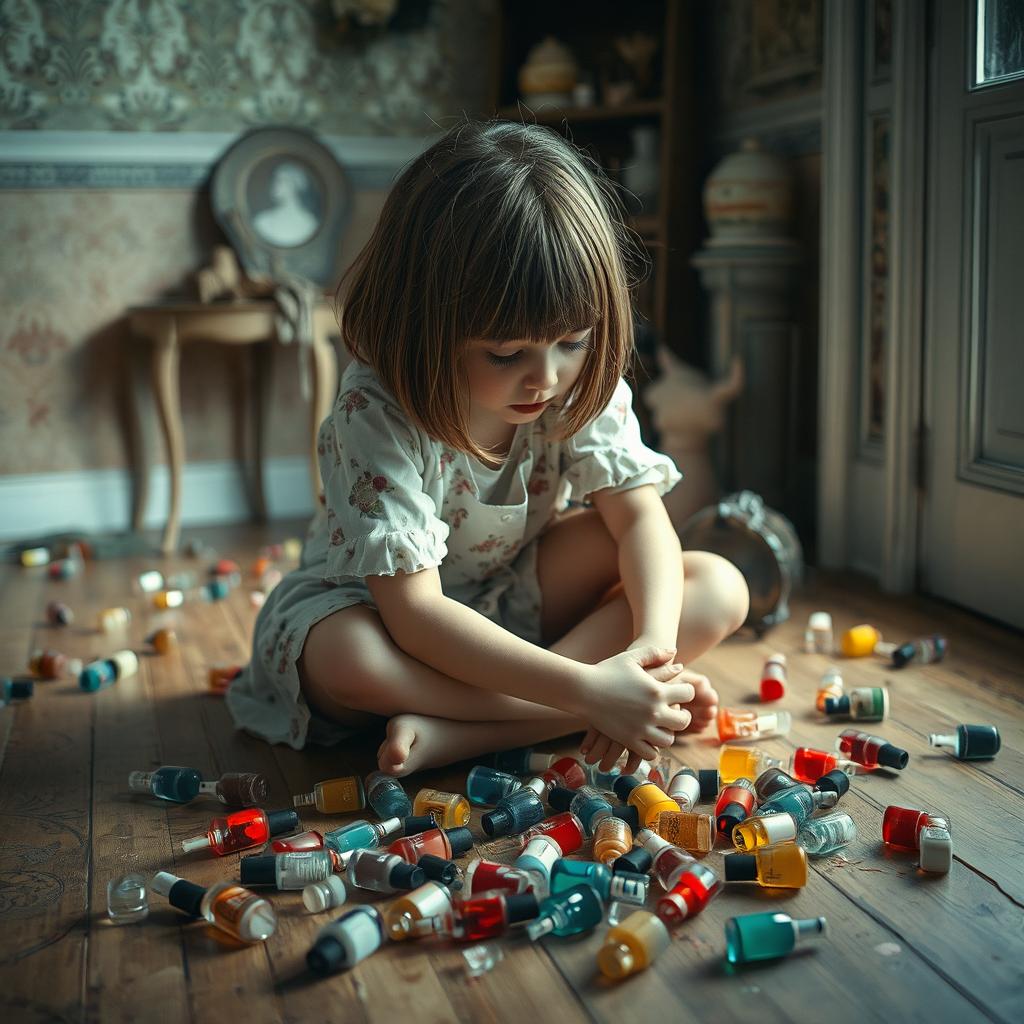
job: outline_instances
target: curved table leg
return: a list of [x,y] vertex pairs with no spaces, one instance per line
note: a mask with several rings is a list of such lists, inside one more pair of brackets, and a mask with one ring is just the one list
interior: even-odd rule
[[178,544],[180,524],[181,476],[184,454],[184,441],[180,403],[179,370],[179,351],[176,323],[173,316],[168,316],[156,325],[153,335],[153,384],[166,444],[170,479],[170,496],[168,520],[165,526],[161,547],[165,554],[173,552]]
[[317,449],[318,434],[320,425],[330,412],[338,385],[336,359],[330,340],[326,319],[322,319],[319,323],[315,322],[313,343],[311,349],[313,387],[311,415],[311,477],[315,510],[317,506],[322,488]]

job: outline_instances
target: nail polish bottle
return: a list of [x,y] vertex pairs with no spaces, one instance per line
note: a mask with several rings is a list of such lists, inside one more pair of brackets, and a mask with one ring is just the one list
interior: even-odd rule
[[716,834],[715,819],[709,814],[679,811],[667,811],[660,814],[654,826],[655,830],[660,837],[688,852],[708,853],[713,848]]
[[462,855],[473,847],[473,836],[469,828],[462,827],[445,830],[437,828],[395,840],[387,847],[387,851],[398,855],[408,862],[415,864],[423,854],[431,854],[448,860]]
[[856,825],[850,815],[842,811],[833,811],[828,814],[809,819],[800,827],[795,840],[809,855],[821,857],[829,855],[850,844],[856,837]]
[[413,815],[412,803],[401,784],[396,778],[379,771],[369,773],[364,782],[364,790],[367,802],[380,819],[396,817],[403,818]]
[[[637,845],[627,853],[617,858],[611,865],[613,872],[620,872],[644,874],[649,872],[653,865],[653,855],[641,845]],[[642,838],[639,831],[634,839],[637,844],[642,843]],[[656,834],[647,829],[644,834]]]
[[155,873],[149,884],[150,891],[166,897],[170,905],[181,911],[190,917],[196,918],[203,917],[201,907],[203,898],[207,891],[206,887],[185,880],[168,872]]
[[557,773],[561,780],[558,784],[570,789],[578,789],[588,781],[588,774],[579,761],[573,757],[562,757],[552,762],[547,771]]
[[213,795],[223,804],[234,807],[251,807],[263,805],[269,797],[269,785],[267,779],[261,774],[232,772],[223,774],[217,781],[205,781],[200,784],[199,793]]
[[291,836],[272,840],[270,850],[274,853],[286,853],[311,851],[324,849],[324,838],[322,834],[314,829]]
[[151,645],[157,654],[166,655],[178,647],[178,640],[177,635],[173,629],[163,628],[155,631],[146,637],[145,642]]
[[797,780],[780,767],[773,767],[765,770],[756,776],[754,784],[755,791],[758,801],[764,801],[769,799],[775,794],[791,787],[798,785]]
[[731,837],[733,827],[753,813],[756,794],[753,782],[745,778],[740,778],[723,788],[716,802],[714,816],[718,833],[727,838]]
[[484,806],[492,806],[506,796],[522,787],[522,781],[514,775],[481,765],[475,765],[468,773],[466,783],[466,795],[471,803]]
[[807,862],[805,849],[791,842],[774,847],[759,849],[752,854],[740,853],[727,854],[723,859],[725,882],[747,882],[756,881],[758,885],[768,888],[803,888],[807,881]]
[[108,633],[125,628],[132,622],[131,612],[126,607],[113,607],[102,610],[98,616],[98,628],[103,632]]
[[525,848],[529,841],[538,836],[546,836],[553,840],[559,847],[563,856],[574,853],[582,847],[585,837],[583,826],[578,817],[569,811],[547,818],[526,830],[520,837],[521,848]]
[[591,836],[597,825],[605,818],[613,815],[613,807],[600,791],[590,786],[585,785],[576,790],[563,790],[574,794],[568,808],[581,821],[586,836]]
[[311,913],[319,913],[329,909],[333,909],[344,904],[347,898],[347,891],[343,880],[338,874],[333,874],[325,879],[311,883],[302,890],[302,900],[307,911]]
[[897,770],[904,769],[909,761],[908,752],[891,744],[883,738],[850,728],[841,731],[837,745],[839,750],[849,756],[852,761],[869,768],[882,767]]
[[543,819],[545,815],[545,808],[536,790],[531,784],[538,780],[532,780],[527,785],[503,798],[492,810],[481,817],[481,826],[488,836],[494,838],[520,833]]
[[400,941],[435,933],[435,920],[442,919],[452,910],[452,893],[444,884],[428,881],[413,891],[402,894],[389,905],[385,913],[385,922],[387,933],[392,940]]
[[932,747],[949,749],[956,758],[964,761],[994,758],[1001,746],[1001,738],[997,727],[993,725],[971,725],[959,724],[955,734],[929,734],[929,743]]
[[454,828],[466,826],[470,820],[471,810],[468,800],[463,795],[440,791],[435,789],[426,788],[420,790],[414,799],[413,810],[415,815],[429,814],[433,816],[438,826],[444,828]]
[[812,637],[812,651],[828,655],[834,654],[834,635],[832,617],[827,611],[816,611],[809,616],[808,629]]
[[841,758],[829,752],[807,747],[798,747],[792,757],[792,774],[796,779],[806,783],[812,783],[829,772],[835,770],[843,771],[850,776],[857,774],[857,763]]
[[55,626],[63,626],[71,624],[74,619],[74,614],[72,609],[67,605],[59,601],[54,600],[47,603],[46,614],[48,623]]
[[298,816],[294,810],[282,810],[269,813],[258,808],[251,808],[232,813],[225,817],[212,819],[206,835],[183,840],[180,845],[185,853],[208,848],[212,849],[218,856],[222,856],[265,844],[271,837],[295,831],[299,826]]
[[673,775],[668,784],[667,795],[676,802],[680,810],[691,811],[700,799],[700,786],[696,772],[693,768],[684,767]]
[[525,747],[499,752],[493,755],[493,767],[512,774],[521,775],[546,769],[554,759],[552,755],[534,752],[533,748]]
[[851,690],[849,694],[838,698],[826,698],[824,710],[826,715],[831,718],[847,718],[864,721],[882,721],[889,714],[889,691],[881,687],[865,687]]
[[545,898],[549,892],[551,872],[555,863],[560,862],[562,855],[561,847],[549,836],[541,835],[531,840],[514,861],[512,867],[516,870],[524,873],[529,880],[527,889],[540,899]]
[[792,816],[798,828],[818,809],[829,809],[835,806],[837,797],[835,793],[827,791],[814,791],[804,786],[797,786],[776,794],[769,800],[762,803],[757,813],[763,818],[776,813],[786,813]]
[[835,792],[837,800],[847,793],[850,787],[850,778],[843,770],[835,769],[825,774],[814,782],[813,789],[820,792]]
[[650,827],[659,819],[659,815],[665,811],[679,813],[677,803],[652,782],[643,782],[634,776],[621,776],[614,783],[614,793],[623,801],[637,808],[640,823],[645,827]]
[[719,770],[721,783],[727,784],[741,777],[756,778],[767,769],[773,767],[781,767],[783,762],[777,758],[773,758],[756,748],[747,748],[727,745],[722,747],[719,754]]
[[28,670],[40,678],[46,680],[58,679],[69,671],[69,660],[66,655],[61,652],[50,649],[43,650],[37,649],[31,655],[27,663]]
[[272,905],[263,897],[239,885],[228,882],[215,884],[207,889],[200,904],[200,914],[211,924],[243,942],[252,943],[266,940],[277,928],[277,917]]
[[324,850],[309,851],[264,855],[253,855],[242,857],[240,863],[240,882],[246,886],[273,886],[282,891],[304,889],[308,884],[328,878],[335,871],[335,860],[330,851]]
[[147,881],[143,875],[136,873],[130,873],[110,880],[107,887],[107,913],[110,920],[117,925],[133,923],[143,920],[148,916],[149,911]]
[[599,821],[594,832],[592,846],[595,859],[607,866],[612,866],[616,859],[629,852],[633,844],[633,835],[632,831],[627,823],[613,816],[609,815]]
[[775,653],[765,661],[762,671],[760,685],[760,698],[762,702],[768,702],[780,699],[785,695],[787,678],[786,666],[787,662],[785,655],[781,653]]
[[825,700],[830,699],[838,699],[844,695],[844,684],[840,670],[835,666],[831,666],[823,673],[816,696],[816,707],[818,711],[824,713],[825,709]]
[[461,891],[464,887],[464,878],[462,870],[453,860],[438,857],[431,854],[425,854],[419,858],[417,865],[423,872],[426,880],[441,882],[453,891]]
[[545,935],[568,936],[588,931],[600,923],[603,917],[603,905],[600,898],[592,887],[584,884],[545,899],[539,909],[539,915],[527,925],[526,930],[530,940],[535,941]]
[[30,678],[20,679],[3,678],[0,682],[0,707],[5,706],[13,700],[22,700],[32,698],[34,691],[34,680]]
[[943,827],[930,821],[920,831],[918,838],[920,854],[919,863],[919,868],[927,873],[944,874],[948,873],[952,865],[953,853],[951,834],[948,828]]
[[514,894],[526,892],[530,884],[529,876],[525,872],[505,864],[475,857],[467,866],[465,873],[464,891],[473,895],[493,889],[499,889]]
[[730,918],[725,922],[725,931],[727,958],[730,963],[737,964],[783,957],[789,954],[797,945],[827,935],[826,918],[793,919],[787,914],[775,912],[765,912]]
[[401,827],[400,831],[402,836],[411,836],[434,830],[437,826],[432,815],[411,815],[401,819]]
[[133,651],[125,649],[113,653],[109,658],[96,660],[83,668],[79,676],[79,686],[82,691],[93,692],[106,687],[121,679],[132,677],[138,671],[138,657]]
[[776,813],[765,816],[753,815],[734,827],[731,837],[734,846],[738,851],[745,852],[794,842],[799,828],[793,816],[787,813]]
[[692,856],[647,828],[637,833],[635,841],[652,857],[651,872],[666,891],[672,890],[687,869],[698,862]]
[[482,941],[505,934],[512,925],[536,918],[539,906],[537,898],[532,894],[513,895],[498,891],[465,898],[455,897],[452,901],[452,909],[445,916],[443,922],[438,930],[460,941]]
[[48,549],[44,547],[36,547],[34,548],[25,548],[20,553],[20,562],[23,567],[35,567],[45,565],[50,561],[50,553]]
[[939,827],[950,831],[949,818],[943,814],[895,806],[888,806],[883,814],[882,831],[883,843],[901,850],[919,850],[919,836],[924,827]]
[[319,976],[325,976],[350,968],[380,948],[384,937],[382,917],[374,907],[361,906],[349,911],[327,925],[319,934],[313,946],[307,953],[306,962],[310,971]]
[[646,968],[671,944],[671,938],[663,922],[656,915],[639,909],[607,932],[604,943],[597,955],[598,967],[603,975],[613,980],[620,980]]
[[363,819],[356,820],[324,834],[324,846],[340,855],[361,848],[375,849],[381,847],[385,841],[402,830],[402,818],[392,818],[378,823],[372,823]]
[[791,725],[791,715],[785,711],[762,711],[720,707],[717,716],[717,728],[720,741],[724,743],[735,740],[748,741],[784,736],[789,732]]
[[[714,802],[724,781],[733,781],[724,779],[718,768],[697,770],[697,776],[700,787],[700,802]],[[750,753],[744,748],[737,748],[732,749]]]
[[293,803],[294,807],[315,806],[319,812],[329,814],[344,813],[364,808],[366,804],[365,793],[362,781],[358,776],[349,776],[318,782],[311,793],[293,795]]
[[186,803],[195,798],[200,791],[202,781],[200,773],[193,768],[174,766],[164,766],[152,772],[134,771],[128,774],[128,788],[131,793],[152,795],[171,802]]
[[605,903],[613,900],[642,906],[646,900],[648,884],[647,876],[643,874],[613,873],[609,868],[597,862],[559,859],[551,869],[550,894],[556,895],[581,884],[591,885]]
[[365,849],[355,850],[347,866],[347,878],[356,887],[383,893],[390,893],[412,890],[424,884],[426,879],[423,869],[417,865],[410,864],[394,854]]
[[185,598],[183,591],[176,589],[169,589],[156,592],[152,595],[151,600],[152,606],[159,610],[169,610],[180,607],[184,604]]
[[222,695],[226,693],[232,682],[243,672],[243,666],[229,666],[220,665],[208,667],[208,688],[211,693]]
[[900,645],[893,650],[891,655],[893,668],[901,668],[912,661],[916,664],[928,664],[941,661],[947,652],[948,646],[946,638],[938,634],[910,641]]
[[659,899],[656,908],[656,913],[667,925],[672,926],[700,912],[721,890],[722,882],[711,868],[704,864],[695,861],[680,874],[674,886]]

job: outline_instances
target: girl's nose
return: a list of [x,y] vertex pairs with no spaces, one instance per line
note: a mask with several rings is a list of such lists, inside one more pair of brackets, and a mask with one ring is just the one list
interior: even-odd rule
[[531,367],[525,380],[526,386],[541,392],[548,392],[557,385],[558,377],[555,362],[547,353],[541,362]]

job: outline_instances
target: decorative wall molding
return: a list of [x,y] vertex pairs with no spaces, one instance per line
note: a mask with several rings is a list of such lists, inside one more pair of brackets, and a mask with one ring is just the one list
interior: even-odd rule
[[[204,185],[217,161],[239,135],[231,132],[155,132],[53,131],[0,131],[0,189],[194,189]],[[425,149],[431,140],[425,137],[320,136],[348,173],[356,188],[389,188],[398,172]]]
[[[119,532],[130,530],[132,483],[128,470],[105,470],[0,476],[0,539],[13,540],[62,531]],[[182,476],[182,523],[183,527],[244,522],[252,516],[238,464],[229,460],[185,465]],[[270,519],[313,515],[307,455],[267,459],[263,467],[265,495]],[[163,528],[169,505],[169,475],[166,465],[152,468],[144,528]]]

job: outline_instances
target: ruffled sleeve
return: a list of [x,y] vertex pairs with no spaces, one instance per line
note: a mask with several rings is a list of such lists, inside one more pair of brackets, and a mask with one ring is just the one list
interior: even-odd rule
[[447,553],[448,525],[439,517],[436,502],[425,490],[423,438],[373,375],[364,371],[345,377],[331,416],[321,425],[318,446],[328,536],[325,581],[409,572],[440,565]]
[[570,500],[584,502],[595,492],[603,489],[624,490],[652,483],[663,496],[683,478],[672,459],[647,447],[641,439],[640,426],[632,407],[632,394],[625,380],[620,379],[609,404],[595,419],[566,442],[562,449],[561,466],[562,476],[570,485]]

